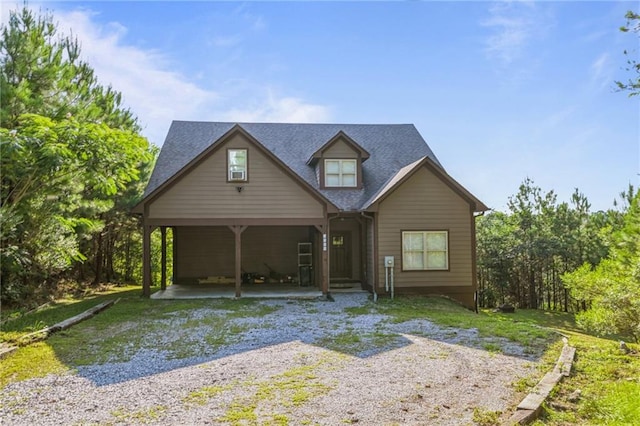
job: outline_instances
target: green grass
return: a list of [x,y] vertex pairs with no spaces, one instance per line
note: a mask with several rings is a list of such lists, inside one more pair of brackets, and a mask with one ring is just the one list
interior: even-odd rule
[[500,425],[500,417],[502,413],[501,411],[495,411],[487,410],[480,408],[475,407],[473,411],[473,417],[472,417],[474,424],[481,426],[485,426]]
[[[554,391],[552,397],[545,406],[545,410],[542,417],[536,424],[559,425],[574,424],[597,425],[635,425],[640,423],[640,345],[627,344],[637,353],[625,354],[621,352],[617,341],[599,338],[582,333],[566,330],[571,344],[576,347],[576,356],[570,378],[562,380]],[[581,394],[576,402],[569,399],[576,390],[580,390]]]
[[[229,327],[226,319],[233,318],[264,316],[274,311],[277,307],[261,305],[255,300],[244,299],[153,300],[140,297],[140,287],[121,287],[81,300],[64,300],[42,310],[4,324],[0,336],[4,342],[17,342],[21,336],[41,327],[51,325],[77,314],[106,300],[121,298],[118,303],[90,319],[62,332],[52,335],[46,341],[20,348],[2,361],[3,367],[0,371],[0,388],[11,382],[69,370],[77,366],[117,361],[127,361],[141,349],[161,347],[169,358],[183,358],[198,355],[212,354],[221,346],[238,341],[246,327],[238,325]],[[199,308],[216,308],[204,317]],[[171,333],[176,327],[180,327],[181,333]],[[203,339],[192,337],[196,334],[202,335]]]
[[316,344],[328,349],[350,355],[357,356],[363,353],[377,349],[390,347],[404,338],[398,334],[386,333],[377,331],[367,333],[357,332],[349,330],[335,335],[331,335],[317,341]]
[[223,392],[230,389],[232,386],[207,386],[200,389],[191,392],[185,397],[181,400],[186,404],[191,405],[204,405],[211,399],[217,396]]
[[117,409],[111,412],[111,415],[120,422],[123,422],[127,424],[147,424],[158,420],[166,411],[167,407],[163,406],[155,406],[147,409],[136,410],[134,411],[122,409]]
[[[312,364],[296,366],[268,379],[256,382],[248,381],[239,385],[248,388],[254,388],[252,395],[235,400],[229,407],[223,416],[215,420],[216,423],[226,423],[234,425],[254,424],[269,425],[289,425],[287,414],[292,407],[300,407],[314,398],[329,392],[331,387],[321,382],[315,372],[331,361],[327,357],[321,361]],[[283,411],[267,413],[260,411],[266,405],[272,410]]]
[[108,300],[117,299],[118,297],[127,298],[135,298],[140,299],[141,289],[139,286],[123,286],[119,287],[113,287],[107,291],[77,299],[71,297],[58,300],[46,307],[38,311],[11,320],[11,315],[3,312],[3,322],[0,333],[0,342],[7,342],[12,343],[17,342],[20,337],[24,335],[52,325],[83,312],[88,309]]
[[537,326],[526,311],[519,311],[515,314],[495,314],[490,311],[482,311],[477,314],[464,308],[445,298],[413,296],[415,297],[397,297],[393,300],[387,299],[380,299],[376,305],[378,313],[383,313],[390,316],[392,320],[399,323],[416,319],[425,319],[442,326],[467,329],[477,329],[480,337],[502,337],[519,344],[534,351],[544,351],[549,343],[557,339],[557,335],[548,329]]

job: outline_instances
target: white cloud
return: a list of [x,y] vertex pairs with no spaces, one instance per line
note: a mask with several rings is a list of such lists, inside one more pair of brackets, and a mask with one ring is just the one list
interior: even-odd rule
[[123,94],[124,103],[139,117],[145,135],[155,144],[162,144],[164,135],[171,121],[176,118],[187,118],[201,115],[202,111],[212,108],[219,97],[218,93],[200,88],[182,75],[169,69],[168,60],[159,52],[142,49],[124,44],[122,39],[126,33],[126,28],[116,22],[105,25],[100,25],[93,21],[94,14],[87,11],[74,11],[66,13],[55,13],[61,30],[71,28],[74,34],[80,40],[83,57],[95,70],[100,82],[111,85]]
[[268,90],[265,98],[255,103],[251,106],[232,109],[223,115],[224,119],[228,121],[239,121],[250,122],[254,121],[263,122],[287,122],[291,123],[314,122],[325,122],[330,120],[331,115],[329,109],[325,106],[308,103],[301,99],[293,97],[281,97],[275,96],[273,90]]
[[611,82],[613,81],[612,70],[611,62],[609,53],[605,52],[600,55],[591,65],[590,69],[591,79],[591,84],[599,90],[601,90],[611,86]]
[[[116,21],[104,25],[98,22],[98,14],[84,8],[65,12],[53,11],[54,22],[58,22],[58,30],[64,34],[71,34],[79,40],[83,59],[94,69],[100,83],[105,86],[110,85],[116,90],[122,93],[124,106],[129,107],[139,119],[144,135],[157,145],[162,144],[167,130],[173,119],[193,120],[217,120],[224,119],[236,121],[244,120],[283,121],[324,121],[329,117],[328,108],[286,95],[276,96],[272,90],[257,94],[250,88],[265,84],[261,82],[246,86],[245,93],[238,93],[237,89],[223,85],[212,90],[198,85],[197,76],[193,79],[171,69],[173,59],[159,51],[142,48],[127,44],[124,39],[128,29]],[[242,105],[243,99],[254,99],[254,103],[248,106]],[[257,18],[252,17],[261,28],[266,25]]]
[[536,38],[541,36],[549,25],[548,18],[533,1],[500,1],[492,4],[489,9],[489,18],[481,22],[482,26],[489,28],[491,32],[486,41],[486,52],[488,56],[496,59],[503,65],[508,66],[523,56],[528,45]]

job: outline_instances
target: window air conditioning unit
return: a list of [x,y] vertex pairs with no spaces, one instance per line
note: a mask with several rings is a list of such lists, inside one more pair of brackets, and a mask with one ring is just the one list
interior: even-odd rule
[[230,180],[237,181],[241,181],[245,180],[245,171],[231,171],[230,174]]

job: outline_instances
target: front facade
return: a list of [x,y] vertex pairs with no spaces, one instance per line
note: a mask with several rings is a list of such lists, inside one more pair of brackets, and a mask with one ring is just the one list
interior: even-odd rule
[[[316,287],[324,293],[347,286],[359,286],[377,294],[423,293],[448,295],[470,307],[474,306],[475,282],[475,214],[488,208],[446,174],[433,153],[412,125],[364,125],[174,122],[169,131],[143,199],[133,211],[144,216],[144,294],[149,294],[151,284],[150,235],[156,228],[162,233],[164,254],[166,229],[173,230],[173,283],[216,283],[233,286],[238,297],[247,286],[283,284]],[[163,254],[161,286],[166,286],[166,266]]]

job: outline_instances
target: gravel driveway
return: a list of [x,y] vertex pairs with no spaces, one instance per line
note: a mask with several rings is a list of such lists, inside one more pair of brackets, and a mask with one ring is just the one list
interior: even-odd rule
[[[512,383],[534,372],[535,361],[518,346],[497,338],[489,343],[503,347],[501,354],[481,349],[489,342],[478,337],[476,331],[441,328],[425,320],[394,323],[381,314],[346,314],[344,308],[364,305],[368,295],[363,293],[335,295],[335,302],[270,300],[258,302],[278,309],[259,318],[233,318],[228,322],[243,325],[243,337],[207,356],[168,360],[161,344],[167,333],[180,333],[180,318],[169,319],[161,335],[150,337],[158,339],[158,350],[141,350],[128,362],[86,366],[72,373],[19,382],[6,387],[0,395],[0,416],[3,425],[118,424],[164,424],[339,425],[356,423],[366,425],[444,425],[473,424],[474,409],[484,412],[510,410],[517,402]],[[211,315],[211,309],[199,309],[197,315]]]

